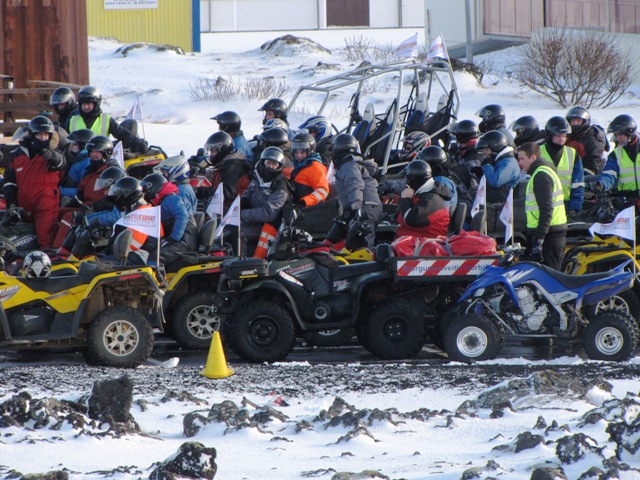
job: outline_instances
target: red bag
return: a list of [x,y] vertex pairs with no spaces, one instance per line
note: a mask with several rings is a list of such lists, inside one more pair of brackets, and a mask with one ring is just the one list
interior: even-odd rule
[[475,231],[467,232],[462,229],[458,235],[454,235],[449,238],[448,245],[452,255],[457,256],[472,256],[495,255],[497,252],[497,243],[493,238]]
[[441,238],[429,238],[406,235],[397,238],[392,242],[391,246],[394,252],[395,256],[400,257],[425,256],[449,256],[448,251],[444,248],[443,243],[447,239]]

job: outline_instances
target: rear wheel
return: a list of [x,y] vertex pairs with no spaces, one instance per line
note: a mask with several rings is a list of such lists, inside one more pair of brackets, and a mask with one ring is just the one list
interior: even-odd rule
[[395,299],[378,306],[364,322],[362,328],[363,346],[375,356],[382,359],[402,359],[415,357],[420,351],[424,345],[426,336],[426,326],[423,318],[415,312],[409,301],[401,299]]
[[629,359],[635,352],[637,345],[637,334],[634,320],[629,316],[624,314],[613,312],[603,312],[595,318],[591,320],[583,332],[583,346],[588,357],[595,360],[622,361]]
[[444,347],[450,359],[454,361],[469,362],[493,359],[498,355],[502,347],[503,341],[499,329],[494,322],[485,316],[476,314],[463,314],[457,318],[453,319],[446,328],[444,335]]
[[210,293],[199,292],[187,295],[181,299],[174,310],[173,317],[168,325],[172,336],[180,346],[189,349],[200,350],[204,350],[210,347],[212,337],[214,332],[220,330],[220,318],[218,314],[218,307],[221,301],[218,295]]
[[269,300],[258,300],[241,310],[225,325],[225,329],[229,327],[225,337],[230,343],[231,348],[241,357],[252,362],[272,362],[284,359],[293,349],[295,338],[295,329],[291,315],[280,302]]

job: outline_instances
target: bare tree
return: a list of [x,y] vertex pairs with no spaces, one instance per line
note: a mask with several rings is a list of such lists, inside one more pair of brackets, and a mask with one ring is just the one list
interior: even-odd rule
[[572,105],[582,105],[588,108],[594,106],[604,108],[612,104],[624,93],[631,83],[632,64],[630,58],[630,53],[619,47],[613,34],[596,31],[586,31],[574,32],[558,29],[545,29],[532,36],[530,43],[526,45],[522,62],[516,66],[515,78],[525,86],[555,101],[565,108]]

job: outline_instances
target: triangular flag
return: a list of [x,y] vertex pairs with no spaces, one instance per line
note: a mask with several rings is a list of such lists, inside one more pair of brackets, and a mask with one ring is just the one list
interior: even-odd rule
[[125,171],[123,145],[121,141],[118,141],[113,149],[112,158],[117,161],[119,166]]
[[131,212],[116,222],[114,225],[120,225],[125,227],[159,239],[161,236],[161,206],[154,206],[156,207],[141,208]]
[[218,186],[206,209],[206,214],[211,218],[216,218],[216,214],[217,215],[223,216],[224,199],[223,186],[222,181]]
[[426,58],[427,62],[433,61],[438,59],[447,60],[448,62],[449,59],[444,40],[443,36],[439,35],[430,46]]
[[504,243],[507,244],[509,240],[513,238],[514,234],[513,232],[514,228],[513,215],[513,189],[510,189],[507,199],[501,212],[499,217],[502,222],[506,226]]
[[225,226],[228,225],[236,226],[240,227],[240,196],[237,196],[219,225],[216,230],[215,234],[215,238],[220,237]]
[[131,119],[139,121],[143,121],[143,118],[141,102],[140,96],[139,95],[136,101],[130,110],[126,117],[126,119]]
[[328,169],[327,175],[327,179],[329,184],[335,184],[335,169],[334,164],[335,163],[331,162]]
[[595,223],[588,229],[593,236],[594,234],[615,235],[630,240],[635,241],[635,206],[631,206],[618,213],[612,222],[607,224],[599,223]]
[[471,210],[471,217],[473,218],[480,210],[480,206],[486,206],[486,179],[483,175],[479,182],[477,192]]
[[417,33],[405,40],[398,46],[394,52],[395,57],[408,59],[411,58],[416,58],[418,55],[418,35]]

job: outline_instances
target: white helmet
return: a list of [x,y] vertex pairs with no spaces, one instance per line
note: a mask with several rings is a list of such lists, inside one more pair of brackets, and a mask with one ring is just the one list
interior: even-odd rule
[[51,261],[47,254],[41,251],[32,251],[24,258],[23,269],[24,273],[27,278],[49,278],[51,271]]

